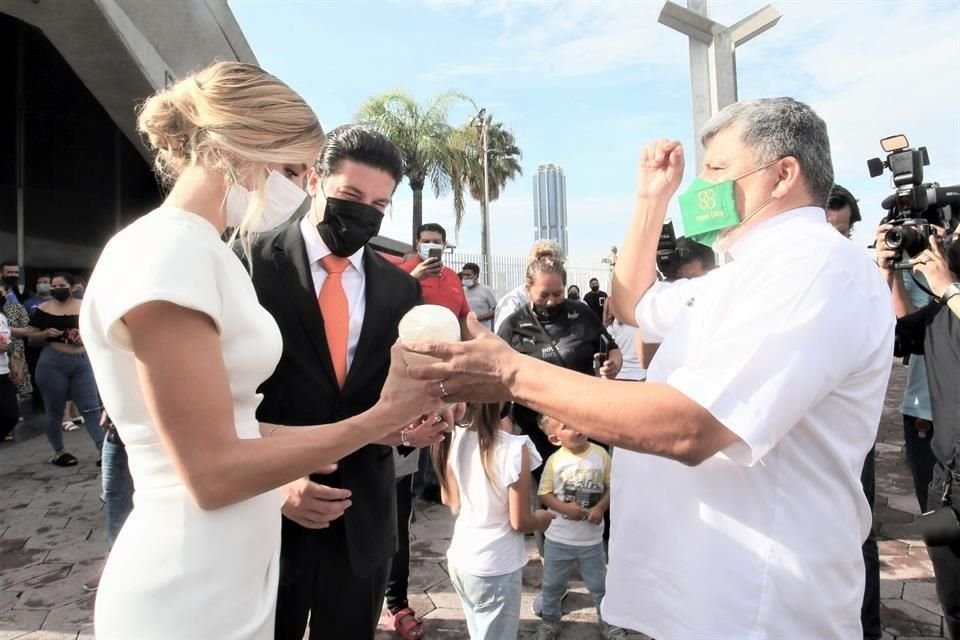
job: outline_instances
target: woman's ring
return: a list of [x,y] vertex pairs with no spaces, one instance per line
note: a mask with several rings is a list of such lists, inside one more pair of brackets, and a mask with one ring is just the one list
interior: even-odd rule
[[441,397],[445,398],[449,395],[445,388],[443,380],[439,380],[439,384],[441,395]]

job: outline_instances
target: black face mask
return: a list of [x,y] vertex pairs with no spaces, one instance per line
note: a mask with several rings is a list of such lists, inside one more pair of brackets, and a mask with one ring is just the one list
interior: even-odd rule
[[590,287],[591,291],[595,292],[599,291],[599,285],[593,285]]
[[579,300],[580,298],[580,294],[576,292],[572,292],[568,294],[568,299],[573,300]]
[[317,230],[332,254],[341,257],[348,257],[354,254],[379,232],[384,214],[374,207],[363,203],[338,198],[326,197],[324,219],[317,224]]
[[60,302],[64,302],[71,298],[72,294],[69,288],[62,287],[58,288],[54,288],[51,290],[51,294],[56,301]]
[[532,310],[537,319],[543,322],[551,322],[566,312],[567,308],[565,300],[551,306],[536,304],[532,304]]
[[9,290],[13,291],[18,289],[19,283],[19,276],[3,276],[2,280],[4,284]]

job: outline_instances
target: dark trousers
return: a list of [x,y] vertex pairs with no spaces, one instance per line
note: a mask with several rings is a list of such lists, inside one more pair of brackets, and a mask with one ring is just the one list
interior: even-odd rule
[[903,415],[904,432],[906,459],[914,481],[915,492],[921,512],[926,512],[928,500],[928,488],[932,480],[936,460],[931,450],[931,443],[934,432],[934,427],[932,423],[909,415]]
[[410,555],[409,536],[409,528],[412,509],[412,494],[413,476],[409,475],[398,479],[396,486],[397,508],[398,549],[393,558],[386,589],[386,606],[393,613],[404,608],[408,607],[408,591]]
[[[865,640],[879,640],[882,635],[880,619],[880,567],[877,540],[872,521],[869,534],[862,546],[862,551],[865,568],[865,586],[864,597],[861,610],[861,621],[863,629],[863,636]],[[861,475],[861,481],[864,492],[871,508],[871,518],[875,499],[875,449],[871,449],[866,458]]]
[[15,428],[19,420],[19,404],[16,389],[10,379],[8,374],[0,374],[0,443]]
[[[947,546],[927,547],[934,569],[937,593],[944,614],[946,627],[950,636],[956,640],[960,638],[960,542]],[[935,510],[944,506],[942,500],[949,474],[942,465],[937,464],[933,474],[933,479],[929,488],[927,510]],[[960,493],[960,488],[955,483],[952,488],[952,502],[955,509]]]
[[304,560],[305,565],[292,580],[281,571],[278,593],[275,632],[275,640],[303,640],[309,614],[310,640],[373,640],[381,611],[390,561],[386,562],[369,575],[357,576],[350,564],[343,523],[335,521],[330,528],[322,532],[322,541],[318,541],[313,558]]

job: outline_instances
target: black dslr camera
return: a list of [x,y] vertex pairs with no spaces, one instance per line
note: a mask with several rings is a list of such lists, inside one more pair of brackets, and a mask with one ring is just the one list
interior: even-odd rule
[[923,167],[929,165],[929,157],[926,148],[912,149],[905,135],[896,135],[881,140],[881,146],[888,154],[886,161],[876,157],[867,161],[870,177],[882,176],[885,167],[891,171],[895,193],[883,200],[882,207],[889,212],[880,222],[895,225],[884,236],[885,245],[896,252],[892,267],[901,271],[913,268],[905,256],[912,257],[929,248],[929,237],[934,234],[934,225],[950,230],[956,226],[957,217],[952,207],[960,203],[960,186],[940,187],[938,183],[923,183]]
[[681,264],[689,256],[689,249],[678,243],[672,220],[663,224],[658,242],[656,257],[657,268],[665,281],[672,281],[678,278],[678,271]]

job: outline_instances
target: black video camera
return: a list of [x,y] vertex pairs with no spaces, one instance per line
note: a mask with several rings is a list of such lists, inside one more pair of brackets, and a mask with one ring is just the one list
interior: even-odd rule
[[693,241],[686,237],[676,238],[672,221],[664,223],[658,242],[656,257],[657,267],[665,281],[674,281],[680,277],[680,268],[693,260],[700,260],[706,270],[714,269],[715,265],[715,256],[711,248]]
[[929,157],[926,148],[912,149],[903,134],[881,139],[881,148],[889,153],[885,161],[875,157],[867,162],[871,178],[882,175],[885,167],[891,171],[895,193],[883,200],[882,207],[889,212],[880,223],[895,225],[884,236],[885,245],[896,252],[891,268],[907,271],[913,267],[905,256],[913,257],[929,248],[929,237],[935,234],[934,225],[951,231],[957,225],[957,217],[952,206],[960,204],[960,186],[940,187],[938,183],[923,183],[923,167],[929,165]]

